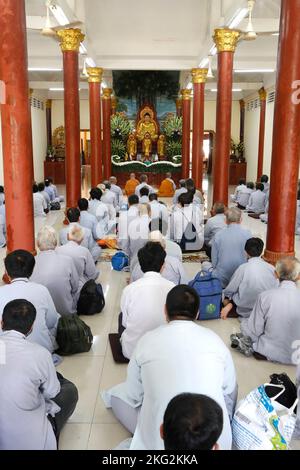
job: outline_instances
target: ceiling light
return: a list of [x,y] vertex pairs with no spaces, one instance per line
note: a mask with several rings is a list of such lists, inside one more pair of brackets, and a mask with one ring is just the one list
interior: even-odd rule
[[63,70],[60,68],[48,68],[44,67],[46,68],[38,67],[30,67],[29,66],[28,71],[32,72],[36,71],[45,72],[59,72]]
[[279,36],[279,32],[275,32],[277,33],[273,33],[272,36]]
[[205,58],[200,62],[199,67],[200,68],[205,68],[209,63],[209,58],[207,57]]
[[213,56],[216,55],[217,51],[217,48],[215,44],[214,47],[213,45],[209,52],[209,55]]
[[249,12],[248,8],[243,8],[238,10],[230,21],[228,25],[229,29],[233,29],[239,25],[243,19],[247,16]]
[[233,71],[235,72],[233,73],[272,73],[276,71],[273,69],[237,69]]
[[87,54],[87,50],[84,44],[82,42],[80,45],[80,49],[79,47],[80,54],[84,54],[83,55]]
[[52,2],[49,2],[49,7],[53,15],[58,23],[62,26],[64,26],[70,23],[70,22],[63,10],[60,6]]
[[212,58],[211,55],[208,59],[209,66],[207,76],[207,78],[214,78],[213,72],[212,69]]
[[[242,92],[242,89],[238,88],[234,88],[233,87],[232,92]],[[216,89],[211,89],[210,91],[215,93],[219,91]]]
[[189,82],[186,88],[188,89],[192,89],[193,87],[193,83],[191,82]]
[[89,67],[96,67],[96,63],[94,61],[91,57],[87,57],[86,59],[86,63],[88,66]]

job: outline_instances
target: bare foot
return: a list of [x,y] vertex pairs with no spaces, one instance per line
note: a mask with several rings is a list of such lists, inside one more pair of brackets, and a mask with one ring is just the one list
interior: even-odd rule
[[226,320],[228,316],[228,315],[232,309],[233,308],[233,304],[232,303],[228,303],[221,311],[221,318],[224,320]]

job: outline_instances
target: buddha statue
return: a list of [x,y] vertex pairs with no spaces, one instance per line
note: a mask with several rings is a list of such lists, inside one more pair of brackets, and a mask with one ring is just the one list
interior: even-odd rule
[[166,142],[165,141],[165,137],[164,135],[160,135],[158,139],[157,146],[157,153],[160,160],[163,160],[165,156],[165,146]]
[[149,160],[151,155],[152,149],[152,140],[151,135],[150,133],[146,133],[144,136],[142,145],[143,155],[143,160]]
[[129,160],[134,160],[136,159],[137,151],[137,145],[136,138],[134,134],[130,134],[128,138],[127,145],[127,151],[129,158]]
[[149,113],[145,113],[143,119],[140,120],[138,124],[137,129],[137,137],[140,142],[142,142],[147,134],[149,134],[151,139],[151,141],[156,142],[158,137],[157,132],[157,126],[155,122],[151,117]]

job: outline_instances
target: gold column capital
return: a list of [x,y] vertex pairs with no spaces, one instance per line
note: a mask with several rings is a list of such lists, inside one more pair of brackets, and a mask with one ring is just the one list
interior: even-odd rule
[[102,83],[103,69],[99,67],[89,67],[87,68],[88,78],[88,82],[91,83]]
[[112,96],[111,99],[111,104],[112,108],[116,108],[117,106],[118,101],[116,96]]
[[191,71],[193,84],[206,83],[207,78],[208,70],[207,68],[193,68],[192,71]]
[[34,90],[31,88],[29,88],[29,96],[31,97],[33,94]]
[[242,98],[240,101],[239,99],[240,109],[245,109],[245,102]]
[[111,99],[111,97],[113,90],[110,88],[104,88],[103,91],[103,99],[107,99],[105,100]]
[[182,108],[182,98],[180,97],[176,99],[176,106],[178,109]]
[[266,101],[267,97],[267,92],[263,86],[258,92],[259,94],[260,101]]
[[46,105],[46,109],[51,109],[52,107],[52,99],[48,99],[47,101],[46,99],[45,107]]
[[65,29],[57,31],[57,36],[58,36],[60,40],[60,44],[62,52],[69,52],[67,51],[79,52],[80,43],[84,40],[85,36],[80,29],[68,28],[70,29]]
[[190,89],[182,89],[180,93],[181,93],[182,97],[182,98],[184,101],[192,99],[191,98],[192,90]]
[[213,38],[217,48],[218,53],[225,52],[235,52],[238,41],[240,37],[240,31],[227,28],[217,28],[219,29],[215,29]]

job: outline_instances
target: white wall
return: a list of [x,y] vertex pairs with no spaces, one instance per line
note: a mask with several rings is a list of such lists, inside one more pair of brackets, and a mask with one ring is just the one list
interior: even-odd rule
[[[232,114],[231,131],[231,135],[233,139],[236,143],[239,143],[240,131],[240,108],[239,101],[233,101],[232,106]],[[208,101],[208,99],[205,103],[205,125],[204,123],[205,130],[211,130],[216,131],[216,101]]]
[[[60,126],[64,125],[64,100],[52,100],[52,129],[53,131]],[[90,129],[89,103],[89,100],[80,100],[80,129]]]

